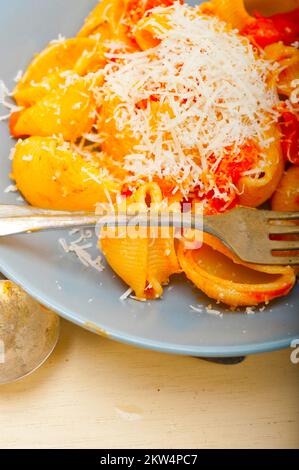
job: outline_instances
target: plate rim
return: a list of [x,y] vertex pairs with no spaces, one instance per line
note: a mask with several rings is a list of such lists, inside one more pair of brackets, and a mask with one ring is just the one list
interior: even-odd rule
[[[211,345],[207,346],[194,344],[174,343],[172,337],[167,341],[163,341],[163,339],[147,338],[142,335],[134,334],[119,329],[119,324],[114,327],[101,326],[101,320],[96,319],[95,323],[86,324],[86,319],[82,318],[80,314],[80,309],[76,308],[72,309],[67,305],[62,305],[60,300],[54,297],[41,287],[34,284],[34,280],[20,278],[15,265],[9,262],[8,258],[3,260],[0,253],[0,270],[8,278],[20,286],[30,295],[41,303],[67,320],[97,334],[108,337],[113,340],[132,345],[140,348],[153,350],[173,354],[203,357],[230,357],[244,355],[249,355],[268,352],[285,348],[289,348],[293,340],[298,338],[298,334],[294,333],[290,335],[286,332],[282,335],[278,336],[273,340],[270,339],[254,341],[253,339],[245,344],[234,344],[219,346],[210,341]],[[99,298],[99,305],[102,303]]]
[[39,302],[66,320],[78,326],[99,336],[142,349],[177,355],[210,358],[234,357],[251,355],[265,353],[290,348],[293,341],[298,339],[297,336],[292,336],[282,339],[270,341],[259,342],[242,346],[238,345],[222,346],[186,346],[151,340],[122,332],[108,327],[85,322],[75,313],[57,304],[53,303],[42,294],[39,289],[35,289],[29,281],[26,283],[20,281],[2,261],[0,256],[1,271],[5,276],[18,285],[26,292]]

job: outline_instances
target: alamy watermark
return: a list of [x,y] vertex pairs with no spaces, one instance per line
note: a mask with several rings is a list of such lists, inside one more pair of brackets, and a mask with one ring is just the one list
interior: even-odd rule
[[96,214],[99,218],[96,228],[97,235],[101,238],[129,238],[133,239],[140,238],[184,238],[185,241],[190,243],[189,249],[196,249],[201,247],[203,240],[203,217],[202,206],[196,208],[188,202],[178,206],[178,202],[171,205],[164,204],[164,201],[157,203],[151,203],[149,208],[143,203],[133,203],[127,204],[127,201],[124,199],[114,206],[110,204],[98,204]]
[[290,347],[294,350],[291,352],[290,359],[293,364],[299,364],[299,338],[292,341]]

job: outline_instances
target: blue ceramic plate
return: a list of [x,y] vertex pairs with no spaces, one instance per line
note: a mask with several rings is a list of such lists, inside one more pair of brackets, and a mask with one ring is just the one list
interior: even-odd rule
[[[224,314],[220,316],[207,314],[204,307],[202,313],[193,311],[189,305],[205,307],[213,302],[201,294],[183,277],[173,277],[170,290],[166,288],[163,300],[142,303],[132,300],[120,301],[119,297],[128,289],[108,268],[102,273],[84,267],[74,255],[66,255],[56,240],[60,237],[68,238],[68,232],[48,232],[4,238],[0,239],[0,268],[3,273],[20,285],[34,297],[69,320],[96,332],[105,334],[114,339],[139,346],[173,353],[202,356],[232,356],[262,352],[288,347],[294,338],[299,338],[298,286],[289,296],[273,303],[262,312],[251,315],[240,312],[234,313],[226,312],[224,306],[217,306]],[[0,0],[0,77],[11,87],[18,70],[24,70],[34,54],[46,46],[49,41],[59,35],[73,36],[79,28],[83,19],[97,2],[93,0]],[[0,123],[0,149],[1,161],[0,184],[1,203],[18,203],[16,193],[4,194],[4,190],[10,183],[8,176],[12,163],[7,159],[12,143],[6,123]]]

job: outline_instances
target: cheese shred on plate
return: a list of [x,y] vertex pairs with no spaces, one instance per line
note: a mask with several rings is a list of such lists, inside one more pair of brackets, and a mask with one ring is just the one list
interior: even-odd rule
[[[130,174],[129,181],[150,180],[154,178],[169,179],[176,183],[173,193],[180,189],[185,196],[195,189],[203,193],[212,188],[218,198],[227,196],[211,179],[211,188],[207,188],[201,179],[204,172],[215,173],[215,169],[227,153],[238,155],[240,148],[250,142],[257,143],[261,152],[269,145],[265,134],[277,117],[275,107],[278,102],[277,92],[267,84],[269,73],[274,66],[256,53],[249,40],[215,17],[199,15],[197,9],[176,3],[173,7],[154,9],[155,14],[166,10],[169,27],[158,26],[157,33],[160,45],[144,51],[131,53],[108,53],[107,57],[109,61],[105,68],[104,101],[116,97],[120,103],[115,112],[114,118],[119,132],[129,131],[137,143],[125,157],[123,166]],[[155,123],[153,124],[153,109],[155,109]]]

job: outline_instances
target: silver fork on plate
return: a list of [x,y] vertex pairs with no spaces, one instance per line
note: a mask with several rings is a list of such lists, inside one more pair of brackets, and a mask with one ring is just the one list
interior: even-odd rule
[[196,229],[210,234],[218,238],[242,260],[249,263],[280,265],[299,265],[299,238],[294,240],[280,239],[284,236],[299,235],[299,212],[278,212],[241,207],[235,208],[225,213],[211,216],[194,215],[184,216],[180,213],[151,212],[141,213],[124,213],[120,214],[108,213],[98,215],[93,212],[74,212],[45,210],[27,206],[0,205],[0,236],[4,236],[50,229],[57,229],[93,226],[97,225],[114,227],[145,226],[171,227]]

